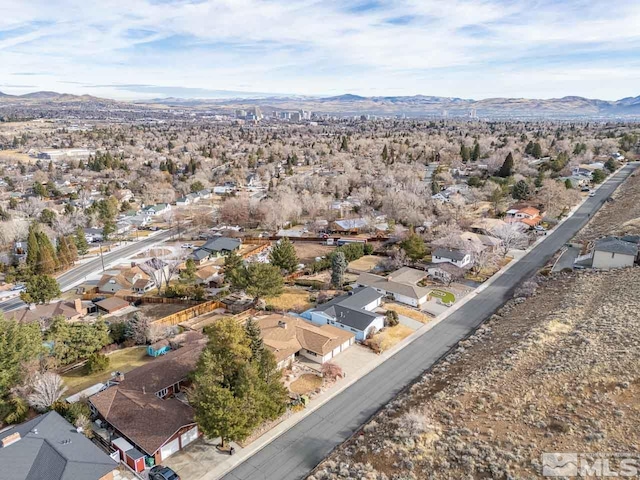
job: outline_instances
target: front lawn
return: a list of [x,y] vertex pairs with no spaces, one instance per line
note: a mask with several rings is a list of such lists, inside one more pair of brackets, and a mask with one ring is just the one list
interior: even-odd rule
[[387,327],[379,333],[375,334],[371,340],[369,340],[371,347],[376,351],[382,352],[391,348],[415,331],[414,330],[402,324],[399,324],[393,327]]
[[425,314],[421,312],[408,307],[403,306],[395,303],[384,303],[383,308],[387,310],[392,310],[401,315],[423,323],[430,321],[430,317]]
[[293,393],[302,395],[311,393],[322,386],[323,379],[317,375],[313,374],[304,374],[296,380],[291,383],[288,389]]
[[455,303],[455,296],[453,293],[438,289],[435,289],[430,292],[429,296],[439,298],[443,303],[447,304],[451,304]]
[[64,383],[69,389],[65,392],[65,396],[72,395],[100,382],[104,382],[110,378],[112,372],[118,371],[125,373],[154,359],[146,354],[146,346],[137,346],[115,351],[108,355],[110,362],[109,366],[105,371],[92,374],[87,374],[84,366],[79,367],[62,375]]

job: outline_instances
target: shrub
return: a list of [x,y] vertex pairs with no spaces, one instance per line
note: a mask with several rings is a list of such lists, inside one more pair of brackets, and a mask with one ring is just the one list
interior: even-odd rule
[[110,363],[110,359],[106,355],[99,353],[93,353],[88,359],[86,365],[86,370],[89,374],[101,372],[107,369]]
[[385,325],[385,326],[390,327],[391,327],[395,326],[399,324],[399,319],[397,311],[389,310],[386,312]]
[[373,246],[370,244],[368,243],[364,245],[363,249],[364,255],[369,255],[373,254],[374,250]]
[[342,368],[338,365],[331,362],[327,362],[322,365],[321,371],[323,378],[331,380],[336,380],[334,379],[344,376]]

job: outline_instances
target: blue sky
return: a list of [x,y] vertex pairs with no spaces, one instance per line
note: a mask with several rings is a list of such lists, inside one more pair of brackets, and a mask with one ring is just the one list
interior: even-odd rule
[[468,98],[509,97],[548,98],[575,95],[612,100],[640,93],[640,0],[557,0],[151,0],[25,0],[21,1],[0,0],[0,92],[19,94],[41,89],[126,99],[172,96],[193,97],[252,96],[270,94],[331,95],[350,93],[365,95],[436,95]]

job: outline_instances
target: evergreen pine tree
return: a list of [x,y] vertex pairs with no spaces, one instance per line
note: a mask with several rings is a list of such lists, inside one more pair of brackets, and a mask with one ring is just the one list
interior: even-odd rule
[[84,231],[82,227],[78,226],[75,233],[74,237],[74,241],[79,255],[83,255],[87,254],[89,250],[89,246],[85,236]]
[[293,243],[286,237],[277,242],[276,244],[272,249],[270,255],[270,262],[274,265],[290,273],[294,272],[297,269],[298,261]]
[[331,281],[333,285],[339,288],[342,287],[344,274],[347,268],[347,263],[345,255],[343,252],[340,251],[335,253],[332,257],[331,262],[332,273],[331,274]]
[[63,268],[67,268],[71,264],[70,255],[66,239],[64,236],[58,237],[57,248],[57,256],[59,264]]
[[480,146],[478,142],[476,141],[474,145],[473,149],[471,153],[471,161],[477,161],[480,157]]
[[38,244],[38,251],[37,264],[35,273],[44,274],[50,274],[54,273],[58,266],[57,256],[54,248],[46,234],[42,232],[38,232],[36,236]]
[[38,228],[38,224],[34,222],[29,228],[28,238],[27,243],[27,253],[26,264],[30,267],[32,271],[35,271],[37,265],[39,253],[39,248],[37,236]]
[[264,350],[264,343],[261,334],[261,330],[257,321],[254,317],[250,317],[247,321],[245,325],[245,330],[246,334],[249,339],[250,343],[250,347],[252,352],[252,360],[260,359]]
[[502,166],[499,171],[498,175],[503,178],[509,177],[513,174],[514,160],[511,152],[509,152]]

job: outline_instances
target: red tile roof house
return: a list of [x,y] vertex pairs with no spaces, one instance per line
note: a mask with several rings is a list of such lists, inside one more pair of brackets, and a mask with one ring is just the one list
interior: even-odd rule
[[534,227],[539,224],[542,220],[542,216],[540,210],[533,207],[524,207],[526,208],[515,209],[511,209],[506,212],[506,216],[505,221],[508,223],[521,223],[529,227]]
[[187,377],[195,368],[201,353],[206,344],[206,337],[198,337],[182,347],[131,371],[118,379],[114,385],[90,397],[89,401],[91,409],[99,418],[105,421],[113,432],[109,440],[113,442],[118,436],[123,438],[128,442],[116,441],[115,446],[131,444],[134,448],[127,452],[121,451],[121,459],[138,470],[143,463],[139,459],[144,455],[155,458],[155,464],[159,464],[165,459],[198,438],[200,433],[194,419],[193,408],[176,396],[188,382]]

